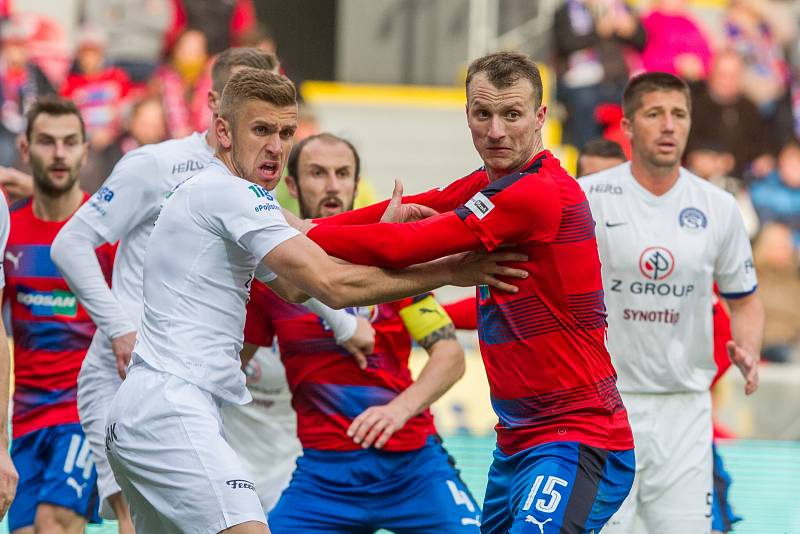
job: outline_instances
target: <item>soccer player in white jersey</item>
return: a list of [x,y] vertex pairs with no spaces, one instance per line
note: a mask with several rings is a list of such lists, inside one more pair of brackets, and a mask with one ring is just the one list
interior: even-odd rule
[[[10,359],[9,346],[4,324],[0,320],[0,520],[4,517],[15,495],[18,478],[18,474],[8,451],[9,440],[8,433],[8,412],[10,385]],[[0,259],[4,257],[10,230],[10,223],[9,208],[4,199],[0,198]],[[5,283],[5,277],[3,271],[3,262],[0,261],[0,301],[2,301],[2,294]]]
[[268,533],[265,516],[251,477],[224,438],[219,407],[226,403],[247,403],[250,399],[240,364],[245,304],[254,275],[287,298],[299,303],[311,295],[335,307],[372,304],[418,294],[448,283],[462,285],[486,284],[513,292],[517,289],[498,279],[497,275],[524,277],[527,273],[495,263],[524,259],[518,254],[508,253],[485,256],[456,256],[400,271],[337,263],[327,256],[317,245],[288,226],[271,192],[281,177],[297,125],[296,92],[290,80],[269,72],[247,69],[233,75],[225,86],[213,131],[219,141],[216,156],[202,171],[176,187],[165,203],[147,245],[143,277],[144,311],[127,377],[110,406],[106,430],[106,455],[130,507],[136,530],[143,533]]
[[731,359],[746,379],[745,393],[752,394],[758,386],[758,362],[763,323],[763,308],[756,294],[757,283],[748,239],[733,196],[679,167],[690,128],[691,103],[689,89],[680,78],[653,71],[630,80],[623,97],[623,130],[632,143],[632,161],[579,180],[589,200],[596,225],[608,317],[608,347],[618,374],[618,385],[628,411],[636,444],[637,472],[633,487],[624,504],[602,531],[613,534],[633,532],[637,514],[651,534],[707,534],[710,530],[712,480],[710,383],[716,371],[712,350],[712,319],[710,308],[714,281],[731,309],[732,340],[727,347]]
[[[184,138],[141,147],[127,154],[116,166],[102,187],[75,215],[58,235],[51,249],[52,258],[98,327],[82,367],[78,382],[78,406],[82,426],[90,442],[98,471],[98,487],[102,502],[101,515],[107,518],[118,518],[122,534],[133,532],[129,514],[117,484],[105,458],[105,421],[109,405],[121,383],[133,346],[142,308],[142,272],[146,242],[165,197],[174,185],[201,170],[212,157],[216,141],[212,132],[193,134]],[[217,57],[212,69],[213,86],[208,96],[208,106],[216,114],[222,88],[233,71],[244,68],[271,70],[276,66],[275,57],[255,49],[228,49]],[[120,242],[113,270],[113,289],[109,289],[93,250],[102,243]]]

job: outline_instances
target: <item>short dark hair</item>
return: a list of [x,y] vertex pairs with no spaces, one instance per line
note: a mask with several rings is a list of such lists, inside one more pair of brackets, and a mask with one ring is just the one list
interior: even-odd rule
[[299,180],[298,172],[299,160],[302,152],[306,145],[315,140],[320,140],[331,143],[343,143],[350,149],[353,155],[355,164],[354,175],[357,180],[360,176],[360,157],[357,150],[351,142],[345,139],[330,133],[323,132],[319,134],[313,135],[305,138],[298,143],[294,145],[290,153],[287,164],[287,175]]
[[231,76],[231,72],[234,67],[247,67],[261,70],[274,71],[278,64],[277,58],[273,55],[265,51],[256,48],[246,47],[228,48],[216,56],[211,69],[212,85],[213,90],[221,93],[225,85]]
[[579,158],[582,156],[592,156],[606,158],[615,158],[625,161],[627,158],[620,144],[607,138],[597,138],[589,141],[580,151]]
[[649,93],[663,91],[677,91],[683,93],[686,99],[689,112],[691,112],[692,101],[689,87],[683,79],[665,72],[647,72],[634,77],[629,80],[624,90],[622,99],[624,116],[630,120],[641,105],[642,96]]
[[473,61],[468,68],[466,80],[466,89],[468,93],[471,78],[480,73],[485,72],[489,82],[499,89],[507,88],[522,78],[529,80],[534,90],[536,107],[540,106],[542,102],[543,90],[541,75],[536,63],[528,56],[521,53],[509,51],[501,51],[484,56]]
[[30,142],[32,134],[34,122],[39,115],[45,114],[53,116],[74,115],[78,118],[80,125],[81,137],[82,141],[86,141],[86,134],[84,121],[78,108],[74,102],[52,95],[47,95],[38,98],[29,109],[26,114],[26,139]]
[[263,101],[278,107],[295,106],[297,97],[295,86],[288,78],[266,70],[259,70],[248,68],[233,75],[225,85],[222,93],[219,112],[220,116],[231,122],[235,122],[235,113],[247,100],[256,100]]

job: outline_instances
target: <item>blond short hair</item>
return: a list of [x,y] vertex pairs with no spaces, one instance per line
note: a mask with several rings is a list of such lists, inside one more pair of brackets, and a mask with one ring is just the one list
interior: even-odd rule
[[223,90],[220,104],[219,115],[231,123],[235,122],[236,111],[242,107],[245,102],[253,100],[266,102],[277,107],[295,106],[297,102],[297,96],[295,86],[288,78],[265,70],[245,69],[233,75],[228,81]]

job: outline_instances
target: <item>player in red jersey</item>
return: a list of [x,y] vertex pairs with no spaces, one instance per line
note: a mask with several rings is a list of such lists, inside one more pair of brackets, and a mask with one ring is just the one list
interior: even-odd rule
[[[480,531],[480,511],[439,442],[428,406],[445,392],[464,373],[464,355],[449,317],[430,293],[374,306],[354,308],[347,310],[370,321],[375,330],[375,346],[364,371],[336,342],[327,324],[301,305],[287,303],[262,284],[253,282],[244,339],[253,345],[268,345],[276,334],[297,417],[297,430],[303,449],[291,482],[268,517],[272,530],[283,533],[373,531],[382,527],[397,532],[464,533]],[[347,141],[327,133],[305,138],[293,148],[288,161],[287,188],[298,199],[302,217],[317,217],[351,210],[358,185],[360,162],[356,149]],[[431,355],[415,383],[407,366],[413,339]]]
[[[97,520],[96,474],[88,443],[80,426],[76,403],[77,375],[96,328],[50,259],[50,246],[58,231],[88,197],[79,189],[78,174],[87,150],[82,119],[76,106],[69,101],[47,98],[36,102],[29,111],[26,136],[21,146],[22,157],[32,165],[35,195],[13,207],[11,215],[11,230],[5,255],[5,300],[10,306],[14,340],[15,368],[12,457],[20,477],[17,495],[9,511],[10,532],[42,532],[53,533],[82,531],[88,519]],[[98,250],[98,258],[108,274],[113,262],[113,251],[109,246]]]
[[464,250],[494,250],[504,245],[531,258],[523,266],[533,275],[521,283],[518,295],[502,295],[485,287],[478,287],[480,343],[490,385],[492,404],[498,416],[498,446],[490,473],[483,513],[483,532],[541,532],[549,522],[561,532],[599,531],[629,493],[634,473],[633,440],[626,412],[616,387],[616,375],[605,347],[606,316],[594,224],[584,193],[542,144],[541,133],[547,109],[541,105],[542,85],[537,66],[523,54],[500,52],[473,61],[467,75],[467,121],[484,167],[451,185],[407,199],[444,213],[423,220],[405,224],[357,225],[376,222],[388,203],[334,217],[308,230],[308,236],[333,255],[349,261],[396,268]]

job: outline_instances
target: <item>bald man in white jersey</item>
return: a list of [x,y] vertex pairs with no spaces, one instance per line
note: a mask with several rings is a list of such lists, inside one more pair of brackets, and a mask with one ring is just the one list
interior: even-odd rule
[[623,97],[623,130],[632,143],[632,161],[583,178],[579,182],[587,195],[596,224],[608,318],[608,348],[618,375],[618,385],[628,412],[636,443],[637,471],[633,488],[622,506],[605,527],[602,533],[619,534],[633,532],[637,514],[650,534],[708,534],[711,529],[712,462],[711,449],[712,431],[709,386],[715,374],[710,303],[715,282],[730,308],[733,340],[728,343],[729,356],[746,380],[745,393],[752,394],[758,386],[758,362],[764,319],[762,306],[756,294],[757,281],[749,242],[733,196],[679,167],[690,129],[691,103],[688,87],[682,80],[666,73],[647,73],[630,80]]
[[524,258],[512,253],[478,256],[457,256],[400,271],[336,263],[323,250],[287,224],[271,191],[280,180],[297,126],[296,92],[290,80],[269,72],[247,69],[233,75],[225,87],[213,131],[219,144],[216,155],[202,171],[175,187],[166,201],[147,245],[143,277],[144,308],[128,375],[110,406],[106,429],[106,450],[110,465],[130,506],[136,532],[259,534],[269,532],[253,479],[225,439],[220,410],[227,403],[243,404],[251,400],[240,365],[245,305],[254,276],[291,301],[304,302],[310,294],[335,307],[375,304],[421,293],[445,284],[465,285],[486,284],[513,292],[516,288],[498,279],[496,275],[524,277],[526,272],[497,265],[496,261],[519,261]]
[[[127,154],[116,166],[102,187],[75,215],[59,234],[51,249],[52,258],[98,327],[82,367],[78,382],[78,406],[82,425],[91,445],[98,472],[98,483],[102,517],[118,520],[122,534],[133,532],[129,512],[106,459],[105,450],[105,422],[109,405],[121,383],[131,354],[142,309],[142,274],[146,244],[166,196],[175,185],[203,169],[213,157],[216,139],[211,130],[179,139],[141,147]],[[208,107],[216,117],[222,88],[233,73],[245,68],[275,71],[277,64],[274,56],[253,48],[234,48],[222,52],[215,60],[212,70],[212,88],[208,96]],[[316,311],[336,314],[329,322],[339,327],[336,339],[348,343],[360,327],[353,344],[369,337],[371,328],[357,323],[352,316],[319,306]],[[93,251],[102,243],[120,242],[113,270],[113,288],[109,288]]]

